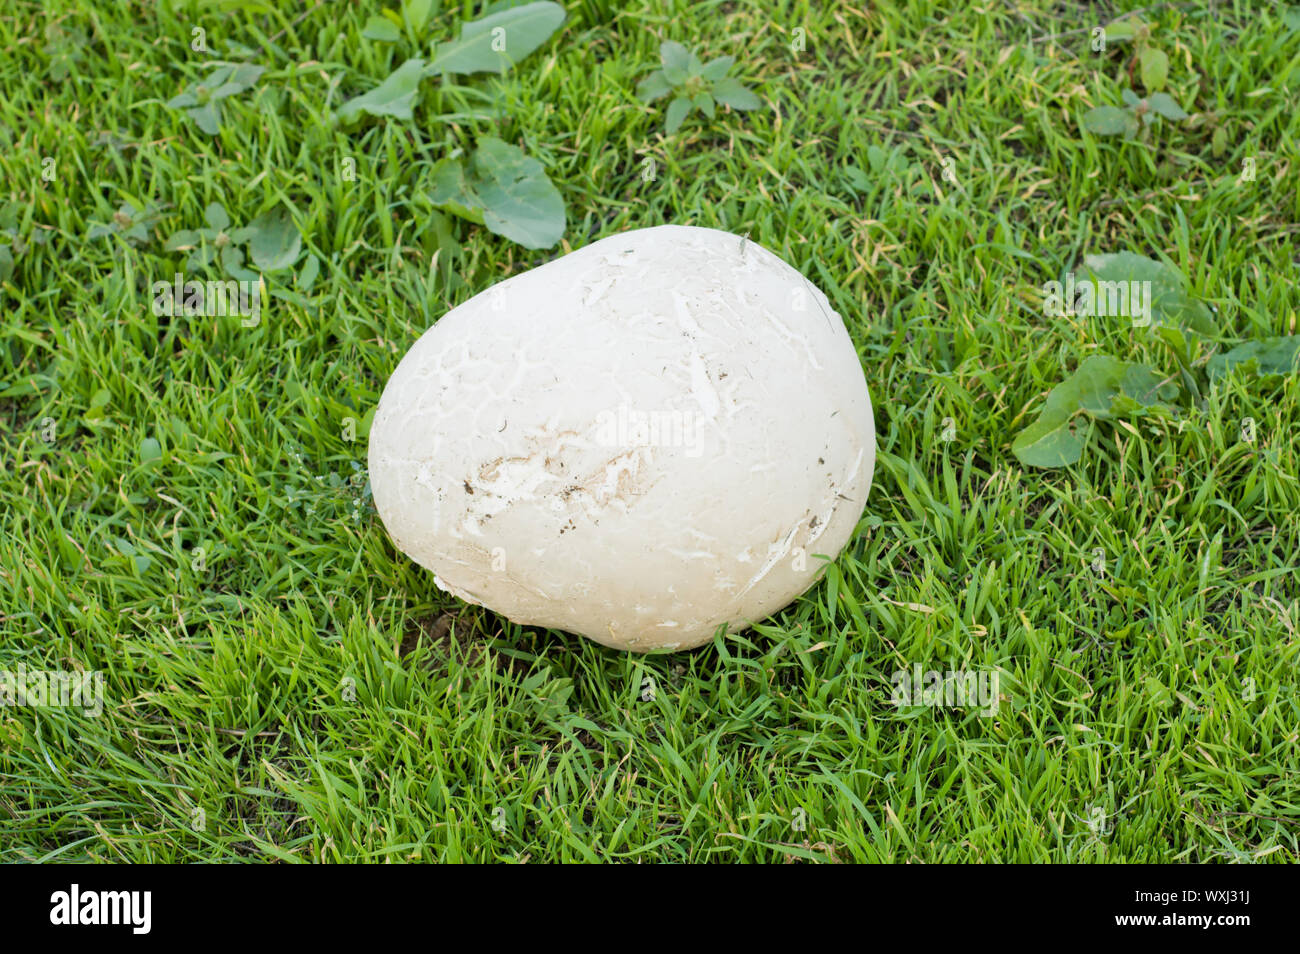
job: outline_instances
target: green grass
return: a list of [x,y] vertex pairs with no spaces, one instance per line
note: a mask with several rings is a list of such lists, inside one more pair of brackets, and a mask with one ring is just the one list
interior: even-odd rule
[[[1231,376],[1181,417],[1098,428],[1081,463],[1063,471],[1024,470],[1009,449],[1050,388],[1095,351],[1170,366],[1150,331],[1099,318],[1044,318],[1038,290],[1094,251],[1163,254],[1180,267],[1232,339],[1296,332],[1300,196],[1300,35],[1274,6],[1242,2],[1169,5],[1146,13],[1170,57],[1170,91],[1190,114],[1213,110],[1229,130],[1227,154],[1212,156],[1210,126],[1163,124],[1150,143],[1092,138],[1077,123],[1090,106],[1119,102],[1125,51],[1091,52],[1086,32],[1125,7],[1018,2],[844,6],[788,2],[675,4],[571,2],[563,31],[505,78],[476,80],[504,116],[435,122],[456,106],[429,81],[416,121],[333,128],[327,111],[389,73],[401,58],[360,36],[379,3],[239,11],[119,2],[12,4],[0,18],[0,168],[23,246],[0,296],[0,668],[102,671],[106,708],[98,719],[70,708],[0,708],[0,860],[1293,861],[1300,859],[1300,384]],[[401,353],[446,310],[504,277],[617,231],[671,222],[749,233],[820,285],[850,326],[874,397],[881,454],[865,520],[822,584],[755,629],[687,654],[638,658],[447,602],[425,571],[396,551],[353,475],[365,471],[365,422]],[[295,206],[305,246],[324,263],[311,291],[273,301],[262,322],[152,316],[148,285],[185,269],[161,239],[201,221],[213,201],[241,224],[281,202]],[[467,222],[440,229],[424,198],[434,160],[491,133],[542,161],[569,208],[563,249],[528,251]],[[760,111],[693,117],[665,139],[662,102],[646,108],[633,95],[665,38],[738,61],[734,72],[765,100]],[[227,101],[222,133],[210,138],[164,103],[207,71],[189,43],[196,24],[215,48],[243,42],[267,70],[254,89]],[[912,667],[1000,672],[1000,712],[892,706],[890,675]],[[85,234],[128,199],[160,207],[157,240],[139,249]],[[88,42],[66,80],[47,77],[49,23],[82,29]],[[897,150],[911,168],[893,177],[871,173],[869,147]],[[436,14],[435,36],[449,36],[467,8]],[[1239,182],[1243,158],[1256,157],[1257,180]]]

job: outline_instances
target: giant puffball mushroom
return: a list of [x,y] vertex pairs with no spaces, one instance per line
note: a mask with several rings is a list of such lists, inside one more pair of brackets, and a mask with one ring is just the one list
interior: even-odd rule
[[721,625],[733,633],[780,610],[808,588],[850,538],[865,507],[876,457],[871,401],[855,346],[824,294],[781,258],[741,236],[708,228],[663,226],[620,233],[499,283],[453,309],[416,340],[385,386],[370,432],[369,467],[374,503],[397,548],[431,571],[439,588],[522,624],[570,631],[617,649],[641,652],[687,649],[709,641]]

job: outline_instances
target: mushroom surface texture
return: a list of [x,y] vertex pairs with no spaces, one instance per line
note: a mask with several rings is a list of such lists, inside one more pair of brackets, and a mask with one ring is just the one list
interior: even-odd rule
[[721,625],[734,633],[782,609],[808,588],[851,537],[865,507],[875,463],[875,434],[869,393],[855,346],[824,294],[778,256],[741,236],[703,227],[661,226],[620,233],[498,283],[447,313],[415,342],[387,382],[369,432],[369,468],[374,505],[397,547],[431,572],[439,588],[523,624],[570,631],[617,649],[645,652],[692,648],[709,641]]

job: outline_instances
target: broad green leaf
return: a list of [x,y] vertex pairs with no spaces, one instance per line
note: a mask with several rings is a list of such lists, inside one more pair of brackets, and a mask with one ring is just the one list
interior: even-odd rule
[[318,276],[320,268],[320,262],[316,255],[309,253],[305,259],[303,267],[298,276],[297,283],[298,287],[304,290],[309,290],[314,283]]
[[283,209],[274,209],[257,217],[247,228],[249,253],[253,263],[263,271],[274,271],[289,267],[297,261],[301,251],[301,236],[290,215]]
[[1133,38],[1137,31],[1136,27],[1142,23],[1136,17],[1112,22],[1104,27],[1105,38],[1108,42],[1115,41],[1125,41]]
[[662,70],[657,70],[646,76],[637,86],[637,98],[644,103],[650,103],[672,92],[672,87]]
[[526,156],[519,148],[488,136],[480,141],[472,163],[478,178],[476,190],[484,209],[484,222],[490,230],[529,248],[550,248],[564,235],[565,209],[562,196],[546,175],[541,163]]
[[702,78],[705,67],[703,62],[694,51],[690,51],[687,67],[687,73],[689,78],[694,79]]
[[[1126,287],[1132,292],[1132,283],[1149,282],[1151,325],[1169,325],[1181,329],[1190,329],[1200,335],[1213,336],[1217,334],[1212,313],[1204,303],[1188,294],[1186,280],[1176,268],[1135,253],[1126,251],[1117,253],[1090,255],[1085,256],[1085,268],[1096,282],[1127,282]],[[1114,295],[1110,287],[1097,287],[1098,302],[1103,292],[1109,300]]]
[[477,224],[483,224],[483,211],[467,179],[463,163],[458,159],[444,158],[434,166],[428,201],[460,217]]
[[1083,127],[1096,135],[1123,135],[1129,138],[1137,132],[1138,122],[1130,111],[1116,106],[1100,106],[1089,110],[1082,118]]
[[403,17],[407,25],[416,36],[423,32],[428,22],[432,9],[432,0],[408,0],[403,6]]
[[223,269],[226,274],[238,280],[256,283],[259,279],[259,275],[249,270],[244,267],[244,251],[236,245],[229,245],[221,250],[220,261]]
[[671,102],[667,111],[665,126],[666,132],[671,134],[677,131],[691,111],[692,106],[690,98],[680,95]]
[[1167,119],[1174,120],[1186,119],[1188,115],[1177,103],[1172,97],[1165,93],[1156,93],[1148,97],[1147,101],[1151,110]]
[[203,80],[193,85],[167,103],[170,108],[190,109],[190,116],[200,122],[195,110],[206,110],[200,126],[206,132],[215,133],[215,128],[205,128],[204,123],[211,125],[213,118],[219,123],[220,114],[217,105],[218,101],[244,91],[254,85],[266,68],[253,64],[241,64],[217,67]]
[[724,78],[736,60],[730,56],[722,56],[711,61],[703,67],[702,78],[711,83],[716,82]]
[[214,101],[230,97],[237,94],[242,91],[242,87],[238,84],[233,82],[227,82],[213,90],[208,95],[209,101]]
[[242,91],[254,85],[264,72],[265,68],[259,65],[244,63],[237,66],[226,81],[236,86]]
[[858,166],[849,165],[844,168],[845,175],[852,187],[859,192],[870,192],[873,186],[871,178],[862,170]]
[[1047,420],[1042,416],[1017,436],[1012,446],[1013,453],[1026,466],[1045,468],[1063,467],[1076,463],[1081,457],[1088,435],[1090,426],[1086,421],[1077,422],[1070,418]]
[[690,77],[690,70],[692,54],[684,45],[675,41],[664,41],[659,48],[664,72],[669,82],[674,86],[679,86],[685,83]]
[[1212,377],[1223,377],[1236,367],[1263,377],[1269,377],[1296,373],[1300,368],[1300,335],[1287,335],[1248,341],[1225,353],[1214,356],[1208,363],[1207,369]]
[[757,95],[747,88],[738,80],[732,77],[726,77],[714,84],[710,92],[716,101],[733,109],[745,111],[759,108],[762,104]]
[[707,117],[712,118],[715,114],[715,106],[713,98],[707,92],[703,92],[692,98],[692,105],[696,108],[700,109]]
[[[210,240],[202,242],[197,248],[192,250],[186,261],[186,268],[197,271],[205,269],[218,258],[218,253]],[[208,236],[200,234],[204,239]]]
[[157,439],[150,437],[142,440],[139,445],[138,452],[139,459],[145,463],[150,463],[159,459],[162,457],[162,451],[160,443]]
[[402,35],[400,29],[384,16],[380,15],[372,15],[367,21],[362,33],[364,38],[382,42],[391,43],[398,42]]
[[1220,157],[1226,152],[1228,144],[1228,135],[1226,127],[1220,126],[1213,133],[1211,146],[1212,154],[1216,158]]
[[460,36],[456,40],[438,45],[434,58],[428,68],[429,74],[462,74],[482,72],[503,73],[542,45],[565,21],[565,10],[558,3],[546,1],[508,8],[463,25]]
[[201,241],[200,233],[195,230],[180,230],[165,241],[164,246],[165,251],[187,250],[196,247]]
[[10,245],[0,245],[0,282],[6,281],[12,276],[14,267],[14,259]]
[[1174,396],[1178,388],[1145,365],[1128,363],[1107,355],[1094,355],[1084,360],[1073,374],[1050,392],[1038,419],[1016,437],[1011,448],[1020,461],[1028,466],[1043,467],[1067,466],[1079,461],[1088,436],[1087,418],[1104,420],[1122,416],[1130,416],[1165,407],[1164,401]]
[[512,8],[527,5],[535,0],[494,0],[483,8],[480,16],[487,16]]
[[547,177],[541,164],[525,155],[519,148],[491,136],[480,141],[467,169],[460,162],[445,160],[436,168],[432,201],[457,215],[484,224],[492,231],[528,248],[550,248],[560,240],[565,226],[565,210],[562,196]]
[[1140,74],[1144,85],[1148,92],[1156,92],[1163,89],[1167,80],[1169,64],[1168,57],[1163,51],[1151,46],[1145,46],[1140,56]]
[[1079,381],[1075,396],[1080,410],[1102,420],[1125,416],[1144,410],[1166,406],[1165,402],[1177,396],[1177,387],[1165,376],[1142,364],[1125,362],[1107,355],[1093,355],[1083,361],[1073,377]]
[[205,221],[210,228],[220,231],[227,229],[231,223],[225,208],[218,203],[210,203],[205,210]]
[[208,90],[216,89],[233,76],[235,69],[235,65],[231,64],[214,68],[208,75],[199,85]]
[[219,103],[214,101],[187,111],[188,115],[193,119],[200,130],[209,135],[216,135],[220,129],[221,113]]
[[424,68],[424,61],[418,58],[407,60],[379,86],[344,103],[338,110],[338,117],[346,123],[365,113],[375,116],[387,116],[403,120],[413,119],[413,110]]

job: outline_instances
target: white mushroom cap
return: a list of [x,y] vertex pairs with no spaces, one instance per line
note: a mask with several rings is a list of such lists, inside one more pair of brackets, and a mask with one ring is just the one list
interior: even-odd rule
[[860,361],[841,320],[820,291],[772,252],[731,233],[695,227],[663,226],[616,235],[497,284],[449,312],[411,347],[385,387],[370,433],[369,463],[374,502],[397,547],[434,572],[439,587],[518,622],[576,632],[612,647],[640,651],[690,648],[708,641],[720,624],[734,632],[781,609],[813,583],[824,565],[816,553],[833,558],[850,538],[865,505],[876,457],[872,410]]

